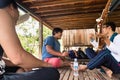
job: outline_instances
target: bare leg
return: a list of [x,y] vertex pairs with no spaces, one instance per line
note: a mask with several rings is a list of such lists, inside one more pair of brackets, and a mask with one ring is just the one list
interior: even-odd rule
[[87,69],[87,65],[79,65],[79,70],[81,71],[85,71]]
[[61,61],[61,67],[66,67],[64,66],[69,67],[71,66],[71,62],[66,60],[65,61]]
[[21,73],[26,71],[22,68],[20,68],[15,72],[17,73]]
[[102,68],[111,79],[113,72],[109,69],[107,67],[101,66]]
[[33,69],[27,69],[19,68],[16,72],[16,73],[20,73],[25,72],[32,70]]
[[[113,72],[109,69],[103,66],[101,66],[102,68],[111,79]],[[87,69],[87,65],[80,65],[79,68],[80,71],[85,71]]]

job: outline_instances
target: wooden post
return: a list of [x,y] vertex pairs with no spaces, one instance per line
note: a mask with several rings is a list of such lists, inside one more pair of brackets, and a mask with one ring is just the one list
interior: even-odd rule
[[40,60],[42,56],[42,52],[43,40],[43,23],[41,21],[39,24],[39,56]]

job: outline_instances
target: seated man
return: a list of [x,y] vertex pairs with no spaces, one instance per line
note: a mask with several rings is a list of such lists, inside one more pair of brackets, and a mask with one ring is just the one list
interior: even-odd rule
[[82,51],[80,47],[79,47],[77,52],[78,56],[78,59],[88,59],[87,55]]
[[57,67],[68,66],[70,66],[68,65],[70,64],[62,59],[66,56],[68,56],[68,52],[65,52],[61,53],[60,50],[60,44],[58,40],[59,39],[61,39],[63,30],[59,28],[54,28],[52,32],[52,36],[48,36],[44,41],[43,47],[42,50],[42,60],[44,60],[44,61],[49,63],[53,65],[53,66],[57,68]]
[[68,53],[70,58],[73,59],[78,57],[76,50],[69,50]]
[[82,48],[78,48],[77,52],[76,50],[70,50],[68,51],[69,55],[70,58],[73,59],[75,58],[80,59],[88,59],[87,55],[80,49]]
[[[97,52],[97,56],[95,52],[96,51],[91,50],[90,48],[86,50],[87,56],[88,54],[90,59],[91,57],[91,59],[87,65],[81,65],[79,66],[79,70],[83,71],[87,69],[90,69],[91,70],[95,68],[100,68],[100,67],[104,69],[106,73],[109,77],[112,77],[112,73],[116,73],[114,74],[120,73],[120,34],[119,34],[115,32],[116,26],[114,22],[108,22],[104,24],[102,28],[102,34],[97,34],[98,37],[102,37],[106,45],[105,44],[105,48],[98,53]],[[94,39],[93,38],[92,36],[91,38],[91,42],[94,46],[97,45]]]
[[[56,68],[52,68],[52,65],[42,61],[43,60],[38,59],[29,53],[30,52],[25,51],[21,45],[20,41],[15,30],[15,25],[18,19],[19,15],[18,9],[15,0],[0,0],[0,80],[59,80],[60,75]],[[16,66],[20,67],[24,69],[28,69],[37,68],[36,70],[32,70],[27,72],[23,72],[19,74],[14,72],[14,71],[11,73],[7,73],[7,71],[5,69],[6,66]],[[9,59],[10,60],[3,59],[3,53],[4,51]],[[50,75],[48,76],[46,78],[46,75]]]

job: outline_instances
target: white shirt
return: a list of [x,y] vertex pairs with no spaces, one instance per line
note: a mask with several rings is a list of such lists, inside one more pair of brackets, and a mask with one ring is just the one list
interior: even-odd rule
[[5,72],[4,68],[5,70],[5,62],[2,60],[0,60],[0,75],[1,75]]
[[[116,35],[114,39],[112,43],[111,41],[109,47],[107,44],[106,47],[111,51],[111,55],[119,62],[120,62],[120,34],[117,35],[117,37]],[[90,42],[97,50],[98,46],[98,41],[97,43],[94,39],[94,41],[90,41]]]

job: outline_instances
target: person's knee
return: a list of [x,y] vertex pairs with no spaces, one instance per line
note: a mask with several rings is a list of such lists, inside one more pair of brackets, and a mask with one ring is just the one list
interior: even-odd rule
[[54,67],[60,67],[61,65],[61,59],[59,58],[54,58],[50,60],[49,59],[49,64],[50,62],[53,66]]

